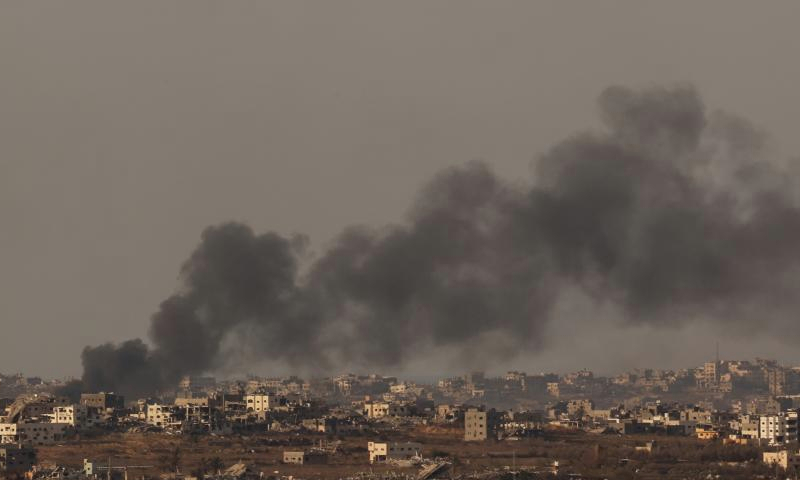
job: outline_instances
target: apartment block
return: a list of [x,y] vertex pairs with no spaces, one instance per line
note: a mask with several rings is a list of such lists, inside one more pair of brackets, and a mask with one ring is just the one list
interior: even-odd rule
[[488,433],[487,412],[474,408],[470,408],[465,413],[464,418],[465,426],[464,441],[482,441],[488,439]]
[[255,394],[249,394],[244,396],[244,403],[248,412],[267,412],[276,405],[276,397],[273,395],[261,393],[257,393]]

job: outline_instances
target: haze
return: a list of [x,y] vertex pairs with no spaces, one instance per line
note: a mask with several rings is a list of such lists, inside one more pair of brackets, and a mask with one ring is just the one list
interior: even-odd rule
[[[796,126],[800,108],[795,91],[800,79],[797,2],[770,2],[769,9],[751,2],[467,2],[85,2],[23,2],[0,3],[0,221],[0,370],[48,376],[80,375],[80,351],[84,346],[142,336],[159,303],[176,288],[177,272],[206,226],[230,220],[245,221],[258,231],[306,232],[319,250],[346,224],[380,224],[400,220],[418,188],[442,168],[482,158],[507,180],[528,179],[531,159],[575,131],[597,126],[596,97],[608,85],[648,86],[692,82],[708,104],[743,115],[771,134],[772,148],[783,157],[800,153]],[[558,333],[591,314],[579,301],[563,307],[548,350],[510,363],[529,372],[591,367],[601,372],[638,366],[684,367],[710,357],[704,329],[736,349],[738,357],[761,355],[798,363],[791,346],[772,338],[730,339],[706,326],[666,331],[643,326],[624,335],[611,320],[568,340]],[[659,338],[658,348],[642,348],[640,339]],[[424,360],[408,365],[408,373],[424,372]]]

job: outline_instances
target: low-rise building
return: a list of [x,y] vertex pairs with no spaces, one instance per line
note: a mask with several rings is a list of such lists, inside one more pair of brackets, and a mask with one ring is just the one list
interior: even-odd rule
[[305,460],[305,451],[283,451],[283,463],[288,464],[295,464],[302,465]]
[[703,440],[714,440],[719,438],[719,431],[711,425],[702,424],[695,427],[695,434],[698,439]]
[[314,432],[323,433],[335,433],[337,430],[337,422],[336,418],[314,418],[310,419],[302,419],[302,425],[304,429]]
[[763,462],[770,465],[783,467],[783,469],[796,468],[800,467],[800,452],[793,452],[786,450],[781,450],[776,452],[763,452],[763,456],[762,458]]
[[377,419],[385,417],[389,415],[390,408],[390,404],[386,402],[365,402],[363,412],[366,417],[370,419]]
[[419,455],[422,449],[422,444],[415,442],[396,442],[388,443],[368,442],[369,459],[371,463],[381,462],[389,460],[407,460]]
[[288,464],[302,465],[307,464],[326,464],[328,456],[325,452],[318,450],[312,450],[307,452],[301,451],[284,451],[283,459],[283,463]]

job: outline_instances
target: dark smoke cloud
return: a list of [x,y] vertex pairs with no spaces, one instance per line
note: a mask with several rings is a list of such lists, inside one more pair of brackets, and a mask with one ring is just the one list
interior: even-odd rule
[[268,233],[259,235],[243,224],[231,223],[207,228],[199,245],[181,269],[181,290],[164,301],[150,322],[151,348],[139,340],[84,349],[84,389],[113,389],[139,396],[173,384],[182,375],[209,371],[224,365],[232,350],[247,352],[247,358],[280,361],[299,369],[323,370],[343,365],[396,365],[432,347],[453,347],[469,353],[493,344],[508,355],[543,347],[542,333],[561,290],[578,287],[597,301],[617,305],[626,321],[670,325],[699,318],[715,320],[732,330],[757,318],[767,325],[790,325],[798,302],[794,293],[800,257],[800,211],[793,199],[794,177],[769,157],[764,136],[744,120],[719,112],[707,114],[698,93],[690,86],[636,90],[613,86],[599,95],[599,109],[607,131],[575,135],[554,146],[535,163],[533,184],[523,187],[497,178],[484,163],[475,162],[440,173],[420,192],[405,223],[382,228],[354,227],[345,230],[324,253],[308,264],[307,239]]

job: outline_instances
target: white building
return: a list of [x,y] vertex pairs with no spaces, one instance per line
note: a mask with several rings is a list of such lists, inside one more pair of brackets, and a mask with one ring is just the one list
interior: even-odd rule
[[759,421],[759,440],[772,445],[796,442],[798,438],[797,434],[798,418],[797,412],[791,411],[789,412],[760,416]]
[[101,418],[96,409],[83,404],[75,404],[73,405],[59,406],[54,408],[53,412],[50,416],[52,423],[64,423],[77,428],[90,427],[101,422]]

